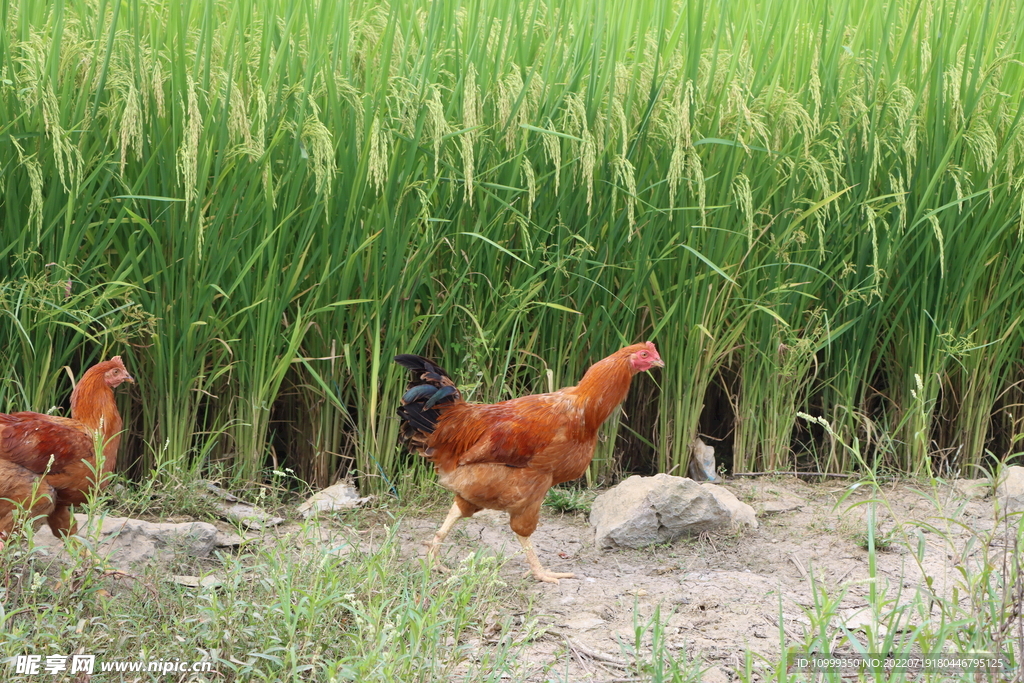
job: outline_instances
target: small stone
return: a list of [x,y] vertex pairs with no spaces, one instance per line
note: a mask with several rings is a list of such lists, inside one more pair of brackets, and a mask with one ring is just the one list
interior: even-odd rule
[[355,508],[359,507],[372,499],[372,497],[360,497],[358,491],[353,483],[349,481],[342,481],[316,493],[298,507],[298,512],[306,519],[321,512]]
[[705,444],[702,439],[696,438],[691,448],[691,455],[688,468],[688,473],[694,481],[703,482],[718,482],[720,480],[715,471],[715,452],[714,447]]
[[883,637],[888,633],[888,628],[877,620],[873,615],[870,607],[863,607],[865,608],[840,610],[839,615],[842,624],[847,629],[851,631],[858,630],[869,632],[878,637]]
[[221,586],[223,581],[213,575],[209,575],[202,577],[198,577],[186,575],[172,575],[167,581],[189,587],[196,587],[209,588]]
[[237,503],[229,506],[225,505],[218,506],[221,514],[225,519],[238,523],[247,528],[258,530],[268,527],[277,525],[285,520],[280,517],[276,517],[259,508],[243,503]]
[[199,587],[200,583],[199,577],[187,575],[173,575],[167,579],[169,582],[190,587]]
[[702,683],[730,683],[730,677],[719,667],[715,666],[702,673],[701,679]]

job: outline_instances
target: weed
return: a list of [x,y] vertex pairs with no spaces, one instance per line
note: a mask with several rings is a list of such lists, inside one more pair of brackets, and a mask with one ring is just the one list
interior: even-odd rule
[[587,490],[556,488],[548,489],[545,500],[544,505],[558,512],[565,513],[589,514],[593,501],[597,494],[593,491]]

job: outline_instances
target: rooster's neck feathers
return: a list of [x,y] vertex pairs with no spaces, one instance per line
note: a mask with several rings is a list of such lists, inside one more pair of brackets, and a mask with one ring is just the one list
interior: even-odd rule
[[599,427],[625,399],[634,373],[628,364],[627,357],[616,353],[596,363],[589,368],[573,391],[584,403],[585,420],[588,427],[595,429]]

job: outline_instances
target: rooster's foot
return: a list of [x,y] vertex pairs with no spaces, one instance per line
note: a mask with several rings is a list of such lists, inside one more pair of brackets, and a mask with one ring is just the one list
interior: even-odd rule
[[573,573],[560,573],[550,572],[543,567],[538,558],[529,537],[516,534],[524,549],[527,561],[530,567],[526,575],[532,574],[539,581],[558,584],[560,579],[576,578]]
[[542,567],[538,569],[531,568],[524,573],[524,577],[530,576],[532,574],[537,580],[548,583],[558,584],[561,579],[571,579],[575,578],[575,573],[563,573],[549,572]]
[[440,544],[436,540],[425,543],[428,549],[424,559],[433,571],[446,574],[451,571],[444,563],[440,556]]

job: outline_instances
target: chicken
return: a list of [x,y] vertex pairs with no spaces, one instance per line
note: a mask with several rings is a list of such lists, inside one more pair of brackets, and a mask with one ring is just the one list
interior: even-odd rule
[[34,520],[33,527],[38,529],[44,518],[52,513],[55,506],[56,494],[53,488],[39,475],[20,465],[4,460],[0,460],[0,549],[4,548],[4,540],[13,528],[19,508],[25,510],[24,515],[29,519]]
[[30,517],[45,515],[54,536],[75,534],[77,526],[68,506],[86,502],[89,491],[93,488],[97,446],[102,449],[101,486],[105,485],[104,475],[114,470],[123,423],[116,406],[113,389],[125,381],[135,383],[118,355],[110,360],[99,363],[87,370],[75,387],[71,397],[71,419],[32,412],[0,414],[0,547],[14,526],[15,507],[29,508]]
[[454,502],[442,525],[429,545],[428,556],[435,559],[445,538],[457,521],[485,508],[508,511],[511,527],[520,541],[535,579],[556,584],[561,578],[573,578],[574,574],[548,572],[541,564],[530,539],[537,526],[540,508],[549,487],[581,477],[591,462],[600,426],[624,400],[634,374],[664,365],[653,342],[628,346],[591,366],[577,386],[546,394],[530,395],[494,404],[465,403],[451,378],[439,366],[422,357],[408,354],[395,357],[396,362],[412,371],[412,377],[399,409],[402,439],[408,447],[434,463],[440,484],[455,494]]

